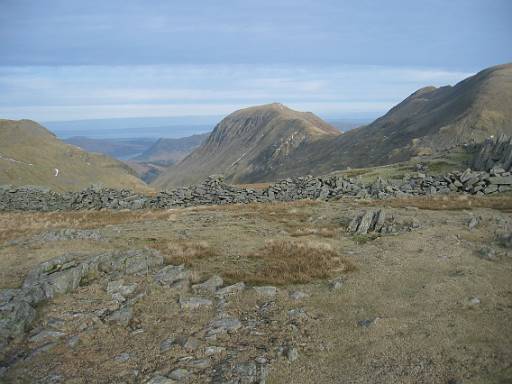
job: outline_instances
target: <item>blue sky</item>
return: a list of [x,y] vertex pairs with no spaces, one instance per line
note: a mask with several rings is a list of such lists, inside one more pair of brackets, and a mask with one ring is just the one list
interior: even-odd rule
[[244,106],[279,101],[298,109],[310,110],[324,117],[345,117],[380,114],[422,86],[452,84],[488,66],[512,61],[512,2],[508,0],[339,1],[321,0],[198,1],[68,0],[56,1],[0,0],[0,118],[31,118],[39,121],[148,116],[222,115]]

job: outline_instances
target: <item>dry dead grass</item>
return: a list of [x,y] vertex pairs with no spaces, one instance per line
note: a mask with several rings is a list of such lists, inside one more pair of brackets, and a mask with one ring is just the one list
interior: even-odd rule
[[498,196],[488,196],[482,197],[463,195],[426,196],[406,198],[397,198],[384,201],[373,200],[366,203],[371,206],[380,206],[384,205],[396,208],[411,207],[416,207],[420,209],[433,210],[459,210],[477,208],[489,208],[508,212],[512,212],[512,195],[508,194],[503,194]]
[[272,183],[253,183],[251,184],[237,184],[236,186],[240,188],[250,189],[259,190],[263,190],[273,185]]
[[166,241],[158,241],[149,246],[161,252],[164,259],[165,264],[179,265],[184,264],[191,267],[195,261],[216,256],[218,252],[205,241],[174,241],[170,242]]
[[248,257],[257,262],[254,270],[242,269],[226,272],[225,276],[228,280],[237,281],[243,281],[253,284],[269,284],[278,285],[307,283],[315,280],[328,278],[336,274],[348,272],[355,269],[353,264],[340,256],[328,243],[305,241],[291,241],[279,240],[267,242],[264,247]]
[[302,227],[289,234],[293,237],[314,236],[318,236],[326,238],[335,238],[338,233],[337,228],[333,227],[306,227]]
[[104,227],[108,225],[113,225],[152,220],[171,220],[176,214],[174,210],[151,210],[129,211],[116,211],[106,210],[104,211],[81,211],[77,212],[73,211],[59,212],[13,212],[0,214],[0,242],[6,241],[38,231],[46,229],[69,228],[92,229]]

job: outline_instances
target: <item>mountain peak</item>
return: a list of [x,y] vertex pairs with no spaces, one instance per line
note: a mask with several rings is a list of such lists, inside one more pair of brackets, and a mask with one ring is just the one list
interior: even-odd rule
[[335,137],[341,134],[337,129],[328,124],[312,113],[296,111],[280,103],[272,103],[242,109],[232,113],[219,122],[204,144],[193,152],[179,164],[171,169],[156,180],[155,184],[161,186],[170,186],[187,184],[196,182],[213,173],[224,173],[227,181],[234,182],[246,182],[258,178],[272,178],[276,169],[289,157],[309,143],[323,139]]

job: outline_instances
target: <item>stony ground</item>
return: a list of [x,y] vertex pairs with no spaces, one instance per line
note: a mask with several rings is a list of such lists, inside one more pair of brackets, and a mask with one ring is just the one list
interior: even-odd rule
[[[481,198],[460,196],[401,200],[275,203],[132,212],[0,213],[0,289],[20,287],[27,273],[41,262],[66,254],[81,259],[104,252],[154,249],[162,255],[165,263],[143,274],[116,275],[105,273],[82,283],[78,289],[38,305],[38,314],[25,339],[14,341],[1,356],[0,383],[208,383],[424,383],[511,383],[512,375],[512,250],[505,237],[512,231],[512,199],[508,196]],[[386,214],[381,226],[374,222],[358,230],[363,212],[377,212],[380,208]]]

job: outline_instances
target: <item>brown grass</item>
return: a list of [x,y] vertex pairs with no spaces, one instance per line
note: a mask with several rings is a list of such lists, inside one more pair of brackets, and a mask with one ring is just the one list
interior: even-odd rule
[[367,204],[371,206],[380,206],[384,205],[395,208],[412,207],[428,210],[459,210],[477,208],[487,208],[499,210],[507,212],[512,212],[512,195],[508,194],[503,194],[496,196],[488,196],[482,197],[463,195],[426,196],[406,198],[397,198],[384,201],[368,201]]
[[0,213],[0,242],[9,240],[30,234],[30,233],[46,229],[69,228],[92,229],[104,227],[107,225],[113,225],[122,224],[128,222],[136,222],[154,220],[171,219],[175,214],[175,210],[149,210],[127,211],[116,211],[107,210],[103,211],[81,211],[51,212],[47,213],[43,212],[22,212]]
[[177,241],[168,242],[158,241],[150,245],[150,247],[156,249],[161,252],[164,258],[164,264],[180,265],[185,263],[188,267],[192,266],[193,262],[198,260],[216,256],[218,252],[205,241]]
[[293,237],[314,236],[318,236],[326,238],[334,238],[338,232],[336,228],[332,227],[302,227],[289,234]]
[[233,281],[243,281],[253,284],[269,284],[278,285],[307,283],[316,280],[328,278],[336,274],[348,272],[355,269],[354,265],[343,258],[327,243],[279,240],[267,242],[264,247],[249,257],[257,262],[256,267],[252,270],[246,268],[228,272],[224,274],[227,279]]

